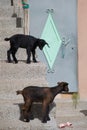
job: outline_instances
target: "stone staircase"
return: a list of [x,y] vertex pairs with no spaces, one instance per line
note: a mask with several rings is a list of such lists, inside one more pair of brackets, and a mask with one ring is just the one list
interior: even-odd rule
[[[16,28],[16,18],[12,18],[13,10],[13,6],[11,6],[10,0],[0,0],[0,130],[58,130],[58,124],[69,121],[74,124],[76,125],[76,129],[71,128],[69,129],[76,130],[80,130],[76,123],[80,120],[80,123],[78,122],[79,127],[81,122],[82,124],[81,130],[82,130],[83,124],[86,129],[87,127],[86,123],[84,124],[83,122],[87,122],[83,119],[86,118],[81,112],[80,114],[80,110],[85,110],[86,107],[87,109],[87,103],[83,104],[81,102],[76,110],[72,107],[72,101],[67,101],[64,99],[63,101],[56,98],[54,103],[50,106],[51,110],[50,113],[51,121],[50,121],[45,124],[41,123],[41,104],[34,104],[32,108],[32,111],[34,115],[35,119],[31,121],[28,123],[26,123],[22,121],[21,112],[21,106],[23,103],[23,99],[21,95],[16,96],[16,91],[30,85],[47,86],[48,86],[48,82],[46,80],[46,66],[42,63],[40,62],[36,64],[35,63],[27,64],[26,63],[26,51],[23,49],[19,49],[17,53],[18,63],[19,64],[7,63],[7,51],[9,48],[9,42],[4,41],[4,38],[12,35],[18,33],[23,33],[23,27],[21,28]],[[23,14],[21,11],[21,18]],[[17,6],[16,8],[16,14],[17,12]],[[15,2],[18,0],[14,0]],[[64,129],[68,129],[70,128],[66,128]]]
[[[46,125],[42,124],[40,120],[37,118],[29,123],[24,123],[24,122],[20,120],[21,113],[20,109],[22,102],[23,104],[23,99],[21,95],[17,96],[16,94],[16,90],[22,89],[27,86],[31,85],[44,86],[48,86],[48,82],[46,80],[46,66],[42,63],[40,62],[36,64],[35,63],[27,64],[26,63],[26,51],[23,49],[19,49],[17,53],[17,57],[19,62],[18,64],[8,63],[7,62],[7,51],[9,48],[9,42],[5,42],[3,38],[8,37],[14,34],[21,33],[23,33],[23,27],[21,28],[16,28],[16,18],[14,18],[12,17],[13,13],[13,6],[11,6],[11,1],[9,0],[0,0],[0,130],[32,130],[51,129],[57,129],[56,124],[56,123],[53,116],[54,111],[50,113],[52,114],[51,118],[52,120]],[[55,123],[54,124],[54,126],[51,125],[51,122]],[[37,113],[40,113],[39,108],[38,110],[39,112]],[[36,108],[34,107],[34,110],[38,108]],[[17,10],[17,7],[16,8]]]

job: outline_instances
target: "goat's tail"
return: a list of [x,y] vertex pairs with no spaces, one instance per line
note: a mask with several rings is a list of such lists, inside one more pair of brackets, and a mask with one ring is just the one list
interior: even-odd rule
[[8,41],[10,40],[10,38],[6,38],[3,40]]
[[22,90],[19,90],[17,91],[16,92],[17,95],[22,94]]

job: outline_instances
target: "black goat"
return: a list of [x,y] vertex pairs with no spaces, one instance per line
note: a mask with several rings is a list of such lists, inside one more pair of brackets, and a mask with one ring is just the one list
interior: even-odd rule
[[30,61],[31,53],[32,51],[33,61],[33,62],[37,62],[36,58],[35,57],[35,51],[36,47],[40,47],[38,48],[42,50],[45,45],[48,45],[49,46],[47,42],[46,44],[46,41],[42,39],[39,39],[29,35],[19,34],[15,34],[17,35],[14,35],[9,38],[5,38],[4,40],[6,41],[10,41],[10,48],[7,52],[7,58],[9,63],[13,62],[11,60],[11,56],[10,55],[12,54],[13,59],[15,63],[18,63],[18,61],[16,57],[15,56],[16,53],[19,47],[24,48],[25,48],[27,52],[27,57],[28,55],[27,59],[27,63],[28,63],[32,62]]
[[24,103],[25,102],[22,109],[23,111],[24,121],[28,122],[30,119],[30,110],[33,102],[41,102],[43,106],[43,110],[42,111],[43,117],[42,122],[45,123],[48,121],[46,120],[50,120],[49,113],[49,104],[53,102],[54,99],[57,94],[63,92],[61,91],[67,92],[69,91],[68,84],[67,82],[60,82],[56,83],[58,84],[57,86],[49,88],[47,87],[43,87],[31,86],[24,88],[21,92],[21,90],[16,91],[18,95],[19,94],[23,94],[22,95],[24,99]]

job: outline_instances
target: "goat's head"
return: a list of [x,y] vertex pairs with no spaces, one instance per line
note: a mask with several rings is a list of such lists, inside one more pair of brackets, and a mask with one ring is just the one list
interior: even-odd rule
[[38,39],[38,45],[41,51],[46,44],[49,48],[49,45],[46,41],[42,39]]
[[64,92],[68,92],[69,91],[68,84],[67,82],[58,82],[58,84],[57,82],[58,86],[62,87],[62,91]]

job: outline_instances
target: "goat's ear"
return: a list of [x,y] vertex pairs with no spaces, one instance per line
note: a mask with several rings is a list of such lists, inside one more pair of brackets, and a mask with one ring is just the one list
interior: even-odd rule
[[58,86],[61,82],[57,82]]
[[69,85],[69,83],[65,83],[68,85]]
[[65,85],[68,85],[70,83],[64,82]]

